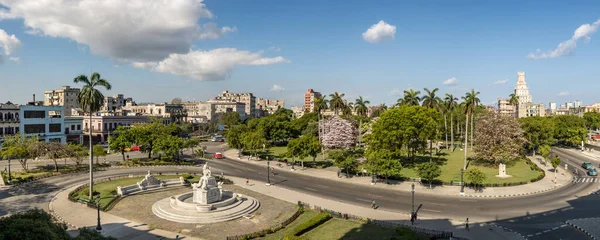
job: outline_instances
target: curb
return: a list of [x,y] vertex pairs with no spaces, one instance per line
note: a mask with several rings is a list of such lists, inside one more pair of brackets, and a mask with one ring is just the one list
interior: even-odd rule
[[498,227],[506,231],[511,232],[517,235],[523,239],[527,240],[529,239],[525,236],[517,232],[512,230],[512,229],[499,225],[495,223],[490,223],[490,225]]
[[567,185],[562,185],[561,187],[557,186],[550,188],[533,192],[523,193],[514,194],[498,195],[470,195],[472,194],[467,195],[463,195],[463,197],[478,198],[505,198],[522,196],[533,195],[542,193],[558,189]]
[[571,222],[569,221],[577,220],[581,220],[590,219],[588,218],[579,218],[581,219],[577,219],[567,220],[565,223],[572,227],[573,227],[581,231],[587,235],[589,237],[594,240],[597,240],[598,238],[592,234],[586,231],[586,230]]

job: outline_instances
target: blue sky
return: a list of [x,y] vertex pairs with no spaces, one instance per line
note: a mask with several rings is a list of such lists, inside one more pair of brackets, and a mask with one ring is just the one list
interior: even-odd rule
[[[596,31],[600,22],[600,2],[594,1],[366,1],[205,1],[184,0],[162,7],[160,2],[136,0],[105,4],[95,0],[77,0],[78,4],[68,4],[58,0],[51,3],[29,4],[37,1],[0,0],[0,57],[0,101],[23,103],[30,100],[32,94],[40,95],[46,90],[70,84],[75,76],[96,71],[113,84],[113,90],[104,94],[124,93],[139,102],[164,102],[178,96],[186,100],[207,100],[223,90],[252,92],[261,97],[285,99],[287,107],[302,104],[304,91],[309,88],[328,94],[336,91],[344,93],[353,101],[360,94],[373,104],[394,103],[404,89],[440,88],[440,92],[461,95],[473,88],[481,92],[482,103],[491,104],[499,97],[504,97],[512,92],[519,72],[524,71],[534,101],[543,103],[581,100],[586,104],[600,101],[597,92],[600,87],[599,75],[600,37]],[[381,21],[390,26],[376,33],[372,42],[363,39],[363,33]],[[96,9],[90,17],[76,17],[75,12],[90,15],[90,9]],[[455,78],[455,85],[444,85],[443,81]],[[59,10],[53,11],[40,11],[40,7]],[[274,84],[283,89],[272,91]],[[540,59],[527,58],[532,53]]]

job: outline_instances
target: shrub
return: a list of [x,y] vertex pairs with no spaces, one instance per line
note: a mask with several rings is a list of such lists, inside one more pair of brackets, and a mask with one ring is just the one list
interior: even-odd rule
[[[86,197],[89,196],[89,187],[87,187],[81,190],[81,195],[86,196]],[[95,190],[93,195],[95,195],[100,194],[100,193],[96,191]]]
[[416,240],[417,238],[417,234],[409,228],[407,227],[397,227],[396,230],[396,234],[398,235],[399,239],[408,240]]
[[325,222],[331,218],[330,214],[326,212],[323,212],[305,222],[302,223],[296,227],[291,231],[290,235],[299,236],[306,232],[307,232]]
[[194,177],[190,174],[184,174],[182,175],[181,175],[185,180],[190,179],[191,179]]

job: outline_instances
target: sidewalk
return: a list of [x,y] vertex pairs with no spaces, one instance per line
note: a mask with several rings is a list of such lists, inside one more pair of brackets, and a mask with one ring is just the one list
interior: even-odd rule
[[[344,213],[380,220],[385,220],[410,225],[409,217],[409,213],[401,213],[382,209],[378,210],[374,210],[368,207],[370,203],[366,202],[364,207],[340,202],[305,194],[279,187],[276,185],[266,186],[264,182],[251,181],[249,185],[245,185],[245,179],[229,176],[228,178],[232,180],[237,186],[249,189],[253,191],[295,204],[299,201],[324,208]],[[465,230],[463,221],[458,220],[433,218],[420,214],[419,220],[413,226],[421,228],[448,231],[452,231],[454,236],[471,239],[485,239],[490,240],[503,239],[526,239],[519,234],[509,231],[493,224],[479,223],[472,218],[470,224],[470,231]]]
[[[200,240],[199,238],[194,238],[180,234],[152,228],[145,224],[136,223],[120,217],[105,212],[101,212],[102,234],[105,236],[111,236],[120,239],[142,240],[149,239],[174,239],[179,235],[179,239]],[[97,224],[97,211],[82,204],[72,202],[68,200],[68,193],[77,187],[73,187],[60,192],[53,198],[49,204],[49,210],[56,216],[63,221],[69,224],[70,228],[76,229],[82,227],[89,227],[94,229]]]
[[[532,157],[532,161],[546,172],[545,177],[537,182],[518,186],[504,187],[491,187],[485,188],[483,192],[476,193],[473,189],[465,188],[465,197],[470,197],[493,198],[519,196],[535,194],[552,190],[570,183],[572,179],[570,172],[565,173],[564,168],[560,168],[557,175],[557,184],[554,184],[554,173],[550,165],[544,166]],[[337,177],[337,172],[328,170],[308,168],[302,170],[297,166],[295,172],[299,174],[309,175],[309,176],[355,184],[367,185],[371,185],[371,177],[363,177],[341,178]],[[443,195],[460,196],[460,186],[435,186],[433,190],[429,189],[427,185],[416,184],[415,189],[422,189],[424,194],[437,195]],[[410,192],[411,188],[412,182],[401,182],[394,184],[388,184],[380,183],[373,185],[373,187]],[[225,157],[232,159],[246,162],[266,167],[266,161],[249,160],[245,157],[238,158],[238,150],[232,149],[224,152]],[[278,167],[272,164],[276,171],[286,170],[291,171],[291,166]]]

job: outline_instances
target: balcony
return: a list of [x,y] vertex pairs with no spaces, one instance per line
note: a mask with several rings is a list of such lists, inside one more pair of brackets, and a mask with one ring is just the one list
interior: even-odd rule
[[21,120],[17,118],[16,119],[14,118],[12,119],[0,119],[0,122],[5,123],[17,123]]

